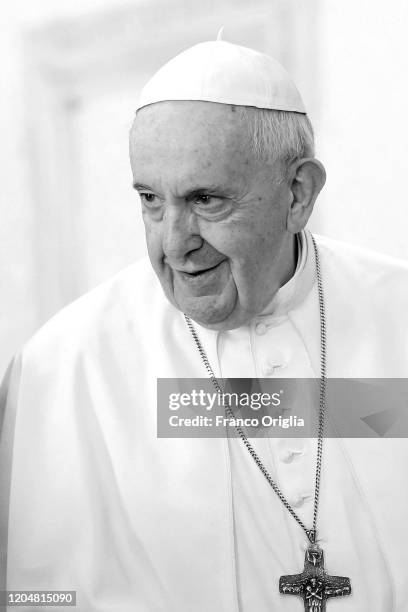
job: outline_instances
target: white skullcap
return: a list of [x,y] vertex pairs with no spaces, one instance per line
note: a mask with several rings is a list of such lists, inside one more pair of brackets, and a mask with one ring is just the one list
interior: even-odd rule
[[198,100],[262,108],[306,113],[300,94],[287,72],[274,58],[251,49],[220,40],[215,40],[198,44],[184,51],[165,64],[155,73],[142,90],[137,109],[156,102],[174,100]]

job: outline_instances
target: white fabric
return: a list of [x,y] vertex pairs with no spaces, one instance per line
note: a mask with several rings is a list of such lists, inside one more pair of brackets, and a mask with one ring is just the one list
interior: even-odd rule
[[[271,489],[239,440],[231,437],[229,444],[231,463],[237,583],[240,608],[245,611],[268,612],[275,610],[291,612],[296,608],[292,596],[283,597],[278,593],[276,576],[302,571],[306,540],[301,530]],[[341,611],[388,611],[393,587],[379,536],[372,523],[370,513],[342,446],[335,438],[325,440],[322,480],[322,493],[319,506],[318,525],[319,542],[325,552],[325,562],[328,573],[350,576],[353,596],[341,599]],[[261,316],[257,317],[248,327],[221,333],[218,340],[218,353],[222,377],[227,378],[314,378],[320,376],[320,371],[312,366],[305,344],[291,318],[290,312],[313,288],[315,280],[313,246],[302,232],[298,246],[300,254],[295,275],[278,293]],[[308,526],[312,524],[317,443],[314,438],[295,438],[261,437],[264,432],[251,439],[251,443],[301,520]],[[283,402],[284,416],[294,414],[310,422],[316,399],[299,392],[293,402]],[[315,352],[320,348],[319,327],[316,320],[313,331]]]
[[176,100],[197,100],[270,109],[291,111],[306,113],[305,108],[300,95],[290,76],[276,60],[269,56],[248,48],[236,45],[225,41],[218,40],[198,44],[184,51],[172,59],[158,70],[143,88],[137,108],[161,101]]
[[[303,554],[296,525],[283,511],[242,448],[224,439],[156,439],[156,377],[204,377],[203,366],[181,314],[166,301],[148,262],[142,260],[59,313],[25,346],[12,371],[2,436],[2,457],[12,457],[8,530],[8,589],[76,589],[78,612],[209,612],[263,612],[271,596],[271,609],[301,610],[300,600],[271,591],[281,573],[295,573],[303,567]],[[354,595],[328,605],[352,612],[406,612],[408,551],[407,540],[408,489],[406,485],[408,446],[405,439],[327,441],[319,521],[329,572],[352,577]],[[408,368],[408,265],[319,237],[327,309],[329,377],[407,377]],[[254,340],[255,374],[266,357],[285,365],[289,374],[319,373],[318,306],[315,283],[307,292],[307,264],[301,272],[300,294],[295,281],[286,315],[278,325],[271,326]],[[290,463],[280,462],[279,453],[293,448],[258,439],[271,471],[275,469],[288,494],[310,493],[313,447]],[[209,358],[219,376],[218,355],[225,372],[221,335],[197,326]],[[0,499],[9,499],[7,478],[3,478]],[[310,500],[298,510],[310,517]],[[248,331],[240,329],[235,333],[247,343]],[[1,520],[3,545],[7,521]]]

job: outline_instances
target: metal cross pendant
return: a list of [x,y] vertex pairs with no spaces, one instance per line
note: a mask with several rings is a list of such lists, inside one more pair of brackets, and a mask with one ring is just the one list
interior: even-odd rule
[[331,597],[337,597],[351,594],[351,588],[350,579],[346,577],[334,576],[328,576],[324,568],[324,556],[323,551],[317,544],[313,544],[307,550],[305,554],[305,565],[302,574],[282,576],[279,581],[279,591],[283,594],[297,595],[303,598],[305,612],[325,612],[326,608],[326,600]]

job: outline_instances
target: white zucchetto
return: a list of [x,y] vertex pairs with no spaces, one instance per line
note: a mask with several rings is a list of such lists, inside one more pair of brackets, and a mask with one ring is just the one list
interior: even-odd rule
[[248,48],[220,40],[198,43],[184,51],[163,65],[151,78],[142,90],[137,109],[160,101],[179,100],[196,100],[269,109],[306,113],[300,94],[288,73],[276,60],[269,56]]

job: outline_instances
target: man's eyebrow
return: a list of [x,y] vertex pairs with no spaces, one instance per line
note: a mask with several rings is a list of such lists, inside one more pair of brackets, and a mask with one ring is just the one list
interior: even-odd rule
[[219,186],[215,185],[203,185],[203,186],[191,188],[185,193],[186,197],[193,197],[196,195],[202,194],[204,192],[217,193],[215,192],[220,193],[225,191],[225,189],[223,189]]
[[[217,193],[221,195],[226,193],[226,189],[214,184],[212,185],[205,185],[189,188],[181,197],[190,198],[204,193]],[[138,183],[133,183],[133,188],[138,191],[143,190],[152,190],[152,188],[144,184]]]
[[132,184],[133,189],[137,190],[137,191],[145,189],[152,189],[146,185],[144,185],[136,182]]

